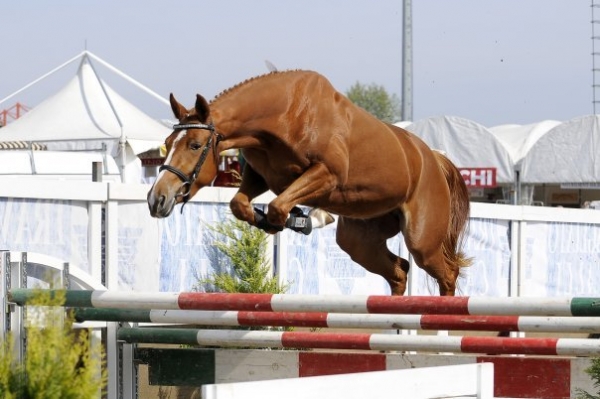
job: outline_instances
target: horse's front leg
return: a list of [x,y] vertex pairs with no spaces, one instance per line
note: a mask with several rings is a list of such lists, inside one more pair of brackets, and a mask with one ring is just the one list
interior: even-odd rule
[[252,206],[251,201],[258,196],[266,192],[268,189],[267,185],[263,178],[252,169],[247,163],[244,168],[242,179],[239,189],[230,202],[230,208],[234,216],[238,219],[247,222],[252,225],[256,225],[254,210]]
[[337,179],[324,164],[315,164],[308,169],[286,189],[268,205],[267,221],[271,224],[277,226],[284,226],[290,212],[294,206],[302,204],[311,204],[312,200],[323,197],[330,193],[336,185]]

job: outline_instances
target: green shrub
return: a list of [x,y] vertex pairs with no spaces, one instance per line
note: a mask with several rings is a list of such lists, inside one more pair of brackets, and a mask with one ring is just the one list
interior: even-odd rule
[[[199,285],[204,287],[211,286],[217,291],[232,293],[259,293],[282,294],[288,290],[288,284],[283,285],[279,283],[277,277],[272,275],[271,268],[266,254],[268,241],[268,234],[261,230],[242,221],[230,218],[218,225],[208,227],[214,232],[213,243],[229,262],[232,272],[223,272],[213,273],[208,278],[199,278]],[[255,326],[249,327],[242,326],[233,328],[249,330],[278,330],[293,331],[295,327],[273,327]],[[218,258],[213,258],[213,265],[217,271],[220,267]],[[320,329],[311,327],[310,331],[314,332]],[[298,350],[310,350],[310,348],[294,348]]]
[[18,385],[22,375],[19,368],[14,369],[12,349],[13,346],[13,340],[10,336],[0,344],[0,398],[10,399],[17,398],[16,394],[20,391]]
[[0,345],[0,397],[8,399],[16,398],[29,399],[78,399],[97,398],[105,386],[107,377],[104,365],[104,355],[100,345],[92,345],[88,330],[73,330],[73,317],[65,314],[64,309],[55,307],[64,304],[64,293],[52,297],[41,292],[28,304],[26,327],[27,344],[23,362],[17,362],[13,353],[14,341],[10,336]]
[[230,293],[268,293],[277,294],[284,293],[288,287],[279,283],[277,277],[272,276],[271,268],[266,253],[268,241],[268,234],[261,230],[252,226],[247,223],[230,217],[225,221],[215,226],[208,226],[214,233],[214,244],[220,252],[226,256],[231,267],[232,273],[224,272],[214,273],[205,278],[199,279],[199,284],[205,287],[209,286],[208,291],[213,290]]

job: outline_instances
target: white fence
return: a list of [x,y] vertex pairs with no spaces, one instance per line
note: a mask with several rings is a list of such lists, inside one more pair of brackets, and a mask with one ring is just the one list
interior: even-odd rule
[[[214,243],[215,238],[208,227],[230,216],[228,203],[236,188],[205,188],[182,209],[178,207],[168,219],[151,219],[146,202],[148,186],[107,183],[57,181],[23,181],[4,177],[0,181],[0,249],[43,253],[78,265],[112,290],[186,291],[195,287],[198,277],[220,270]],[[596,210],[519,206],[472,203],[470,228],[465,250],[474,260],[473,266],[465,270],[465,278],[459,281],[459,294],[466,295],[510,296],[594,296],[600,283],[600,212]],[[335,224],[306,236],[290,231],[280,233],[272,239],[274,269],[282,280],[291,283],[289,293],[316,294],[386,294],[390,291],[383,279],[366,271],[351,261],[335,242]],[[438,294],[436,284],[419,269],[413,266],[409,282],[409,293],[416,295]],[[392,250],[407,255],[399,235],[388,242]],[[263,205],[271,199],[271,195],[265,195],[256,202]]]

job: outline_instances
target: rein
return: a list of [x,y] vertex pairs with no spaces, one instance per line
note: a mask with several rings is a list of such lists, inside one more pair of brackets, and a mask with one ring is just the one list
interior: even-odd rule
[[216,137],[216,143],[217,143],[224,138],[221,134],[217,133],[213,124],[195,123],[188,124],[176,124],[173,126],[173,130],[195,129],[209,130],[211,134],[203,148],[199,158],[192,173],[188,175],[181,170],[170,165],[164,164],[159,167],[159,172],[165,170],[173,173],[179,177],[187,187],[187,191],[185,193],[176,195],[183,197],[183,203],[185,204],[189,199],[189,195],[193,183],[196,179],[200,171],[202,166],[207,159],[208,153],[212,146],[213,137]]

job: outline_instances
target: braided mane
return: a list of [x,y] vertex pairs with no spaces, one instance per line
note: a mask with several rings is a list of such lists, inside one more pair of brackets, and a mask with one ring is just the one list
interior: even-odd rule
[[210,101],[210,105],[214,104],[230,93],[246,85],[256,81],[269,78],[275,75],[279,75],[302,71],[296,68],[296,70],[274,71],[252,77],[240,82],[229,88],[224,90],[217,95]]

